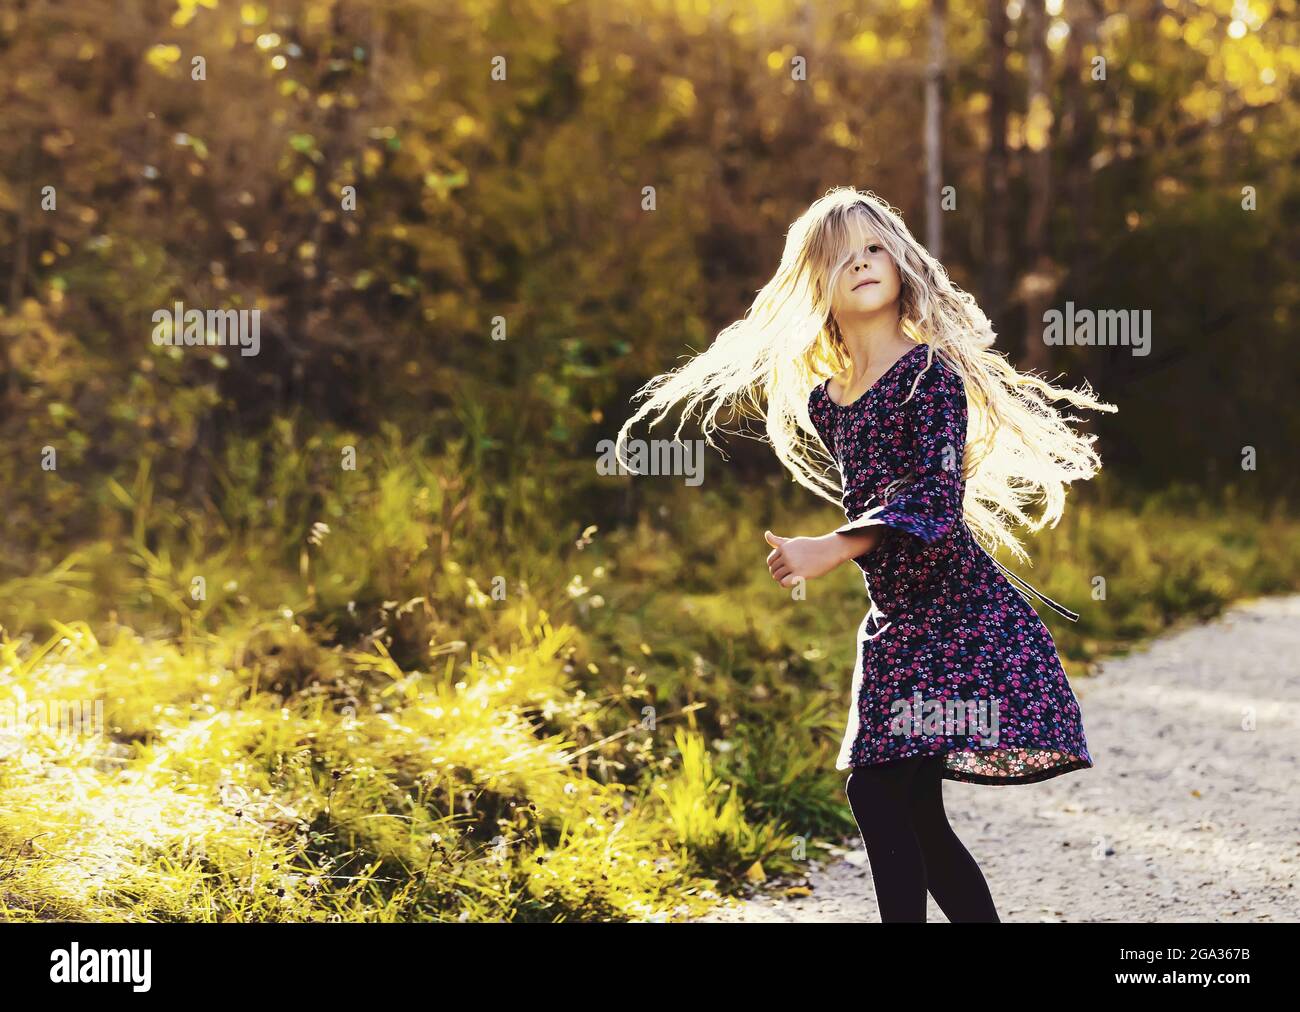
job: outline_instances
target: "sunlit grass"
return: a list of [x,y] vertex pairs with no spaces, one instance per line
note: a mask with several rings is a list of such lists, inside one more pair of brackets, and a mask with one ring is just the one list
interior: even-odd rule
[[224,666],[215,649],[189,651],[124,635],[100,645],[86,627],[68,627],[39,649],[7,641],[0,681],[11,696],[32,700],[104,699],[105,735],[70,737],[17,726],[5,739],[0,771],[0,916],[7,918],[246,920],[665,918],[695,910],[710,886],[688,854],[692,840],[679,835],[654,796],[588,775],[571,735],[542,728],[591,718],[596,705],[575,692],[562,666],[570,630],[540,623],[520,648],[436,673],[402,672],[382,653],[352,656],[353,678],[343,696],[317,685],[287,699],[252,693],[250,671]]
[[[0,726],[0,919],[248,921],[669,919],[686,916],[749,879],[800,868],[799,859],[853,831],[834,759],[844,724],[856,626],[866,605],[860,574],[848,566],[794,596],[767,576],[762,529],[809,535],[833,528],[839,516],[761,489],[692,492],[607,534],[578,519],[557,526],[540,517],[525,550],[504,543],[449,464],[392,441],[365,472],[327,476],[310,496],[300,488],[312,454],[331,454],[315,437],[274,457],[274,475],[245,473],[234,443],[221,515],[184,515],[156,506],[147,466],[109,496],[122,516],[115,536],[77,548],[47,571],[0,584],[0,707],[101,704],[103,734],[70,734],[13,718]],[[1184,621],[1207,617],[1234,600],[1300,586],[1300,538],[1290,513],[1169,495],[1125,506],[1078,500],[1059,527],[1035,537],[1023,576],[1082,615],[1076,627],[1044,611],[1072,677],[1086,676],[1089,663]]]

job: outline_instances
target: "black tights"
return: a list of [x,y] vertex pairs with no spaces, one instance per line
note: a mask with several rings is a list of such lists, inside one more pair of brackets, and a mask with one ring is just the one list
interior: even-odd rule
[[868,854],[882,922],[925,922],[927,889],[950,922],[999,922],[983,872],[949,825],[942,799],[942,756],[922,756],[853,769],[846,786],[850,805]]

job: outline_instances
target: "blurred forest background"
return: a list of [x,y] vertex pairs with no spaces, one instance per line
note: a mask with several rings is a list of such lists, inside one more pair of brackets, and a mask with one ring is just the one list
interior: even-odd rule
[[[741,439],[707,459],[705,483],[598,475],[595,444],[615,433],[633,391],[738,317],[774,270],[790,223],[831,185],[854,185],[885,196],[984,306],[1015,362],[1093,386],[1120,411],[1097,421],[1104,478],[1075,492],[1066,522],[1031,539],[1033,583],[1084,614],[1077,627],[1049,619],[1074,678],[1094,659],[1236,599],[1300,585],[1294,446],[1300,441],[1296,351],[1300,44],[1295,0],[906,0],[884,3],[440,0],[0,0],[0,311],[1,703],[104,702],[103,737],[58,735],[11,721],[0,737],[0,917],[211,920],[675,918],[852,830],[834,763],[864,595],[859,577],[841,570],[795,603],[767,578],[762,529],[816,534],[839,522],[835,509],[791,485],[765,446]],[[261,311],[261,353],[154,345],[152,314],[174,304]],[[1153,350],[1043,346],[1041,312],[1077,308],[1151,310]]]

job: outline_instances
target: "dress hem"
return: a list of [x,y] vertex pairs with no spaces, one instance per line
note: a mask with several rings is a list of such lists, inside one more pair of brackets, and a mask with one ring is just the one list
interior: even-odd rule
[[992,786],[1010,786],[1042,782],[1071,772],[1093,768],[1093,764],[1080,759],[1070,763],[1061,764],[1046,770],[1038,770],[1031,774],[1001,777],[990,775],[965,773],[945,767],[940,778],[959,782]]
[[[1090,769],[1095,765],[1091,760],[1076,758],[1069,762],[1058,764],[1050,768],[1012,776],[1004,776],[970,773],[952,769],[945,764],[939,779],[989,786],[1005,786],[1024,785],[1041,782],[1075,771]],[[873,763],[862,763],[837,766],[837,770],[870,768],[908,757],[896,757]],[[951,749],[930,753],[919,753],[927,758],[942,757],[955,753],[970,751],[965,749]]]

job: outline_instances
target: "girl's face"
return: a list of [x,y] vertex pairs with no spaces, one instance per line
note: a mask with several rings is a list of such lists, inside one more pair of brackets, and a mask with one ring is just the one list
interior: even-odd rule
[[832,311],[841,314],[872,314],[897,303],[901,292],[901,276],[893,259],[873,231],[855,223],[855,227],[851,230],[856,246],[836,285]]

